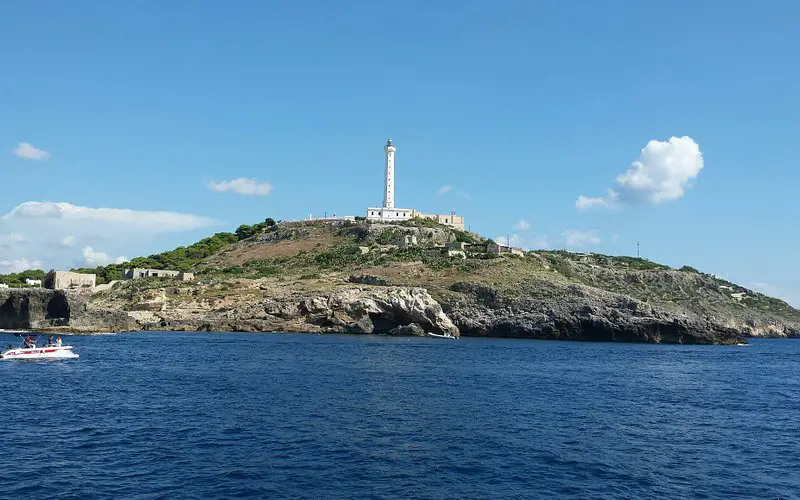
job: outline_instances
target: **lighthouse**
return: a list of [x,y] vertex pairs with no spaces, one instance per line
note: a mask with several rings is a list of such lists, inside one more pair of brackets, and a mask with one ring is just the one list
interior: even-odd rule
[[401,221],[412,219],[414,210],[410,209],[395,208],[395,158],[396,148],[393,143],[392,139],[388,139],[384,147],[384,184],[383,207],[371,207],[367,209],[367,217],[369,220],[386,222]]
[[387,209],[394,209],[394,165],[396,148],[394,147],[392,139],[389,138],[384,148],[385,156],[385,183],[384,202],[383,207]]

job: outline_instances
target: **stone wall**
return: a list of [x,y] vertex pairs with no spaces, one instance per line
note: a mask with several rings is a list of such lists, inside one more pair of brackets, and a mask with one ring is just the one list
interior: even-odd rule
[[92,289],[96,284],[96,274],[77,273],[68,271],[49,271],[44,280],[44,284],[45,288],[56,290],[79,289]]

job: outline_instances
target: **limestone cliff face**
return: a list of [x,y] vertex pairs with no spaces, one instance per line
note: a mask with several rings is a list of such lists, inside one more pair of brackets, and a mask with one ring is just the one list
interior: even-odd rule
[[267,280],[240,280],[186,284],[170,287],[138,289],[136,283],[128,283],[117,289],[95,295],[92,300],[96,309],[126,311],[142,329],[227,331],[273,331],[408,335],[423,335],[427,332],[452,335],[523,338],[666,343],[729,344],[744,342],[741,329],[702,318],[689,312],[673,311],[626,296],[583,285],[554,281],[529,282],[525,287],[503,288],[469,282],[457,282],[446,290],[411,287],[354,284],[350,282],[314,284],[301,289],[300,283],[282,284]]
[[143,329],[242,331],[337,332],[348,333],[406,335],[423,335],[427,332],[459,336],[458,329],[443,311],[441,305],[423,288],[342,286],[329,291],[287,291],[269,284],[242,280],[229,294],[216,295],[213,288],[183,288],[146,290],[141,292],[124,294],[113,292],[95,297],[98,307],[127,310]]
[[20,290],[16,289],[0,289],[0,328],[7,329],[56,330],[74,332],[124,331],[133,329],[137,326],[127,315],[118,311],[100,310],[93,308],[84,297],[59,290],[31,289]]
[[535,293],[509,293],[484,285],[460,282],[451,287],[452,293],[443,298],[444,309],[464,335],[519,338],[666,343],[717,344],[734,344],[745,341],[739,331],[689,314],[679,314],[626,296],[579,285],[552,286],[540,285]]

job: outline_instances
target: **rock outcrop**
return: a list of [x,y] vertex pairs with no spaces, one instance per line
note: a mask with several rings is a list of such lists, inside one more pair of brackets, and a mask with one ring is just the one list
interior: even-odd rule
[[[95,308],[128,313],[142,328],[157,329],[376,333],[391,335],[421,335],[427,332],[454,335],[667,343],[729,344],[743,342],[747,336],[800,337],[800,312],[787,303],[686,266],[675,269],[640,258],[559,251],[541,251],[505,256],[488,253],[482,237],[423,220],[388,224],[335,220],[278,223],[229,245],[192,264],[200,279],[194,283],[136,280],[93,295],[90,300]],[[456,242],[473,243],[455,258],[449,245]]]
[[679,315],[660,307],[656,307],[629,297],[579,285],[566,285],[559,287],[552,283],[540,284],[537,296],[521,294],[506,294],[492,287],[459,281],[450,288],[453,293],[445,303],[445,310],[464,336],[475,336],[596,341],[711,344],[735,344],[745,341],[737,331],[688,314]]
[[200,294],[186,294],[175,290],[171,294],[165,289],[148,290],[132,295],[107,294],[105,298],[98,300],[104,307],[129,311],[143,329],[239,331],[299,331],[399,335],[423,335],[427,332],[459,336],[458,329],[443,311],[441,305],[423,288],[343,286],[329,292],[287,293],[279,288],[265,285],[257,286],[244,280],[239,283],[238,294],[219,299]]
[[0,329],[27,329],[43,331],[88,332],[124,331],[136,329],[137,325],[129,316],[119,311],[95,308],[82,296],[59,290],[31,289],[0,289]]

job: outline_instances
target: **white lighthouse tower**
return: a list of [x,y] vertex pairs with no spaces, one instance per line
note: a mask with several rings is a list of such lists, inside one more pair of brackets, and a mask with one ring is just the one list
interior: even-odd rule
[[413,213],[412,209],[395,208],[395,155],[396,149],[391,139],[388,139],[384,147],[385,159],[385,179],[383,205],[382,207],[372,207],[367,209],[367,218],[370,220],[387,222],[408,220],[412,218]]
[[394,208],[394,162],[396,149],[393,144],[391,137],[387,142],[384,148],[385,156],[385,183],[384,204],[384,208],[390,209]]

